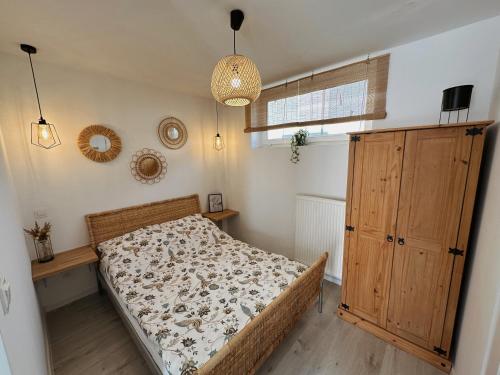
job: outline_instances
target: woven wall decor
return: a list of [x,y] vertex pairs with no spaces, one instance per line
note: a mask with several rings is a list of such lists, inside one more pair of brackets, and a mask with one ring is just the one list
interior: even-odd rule
[[144,148],[144,149],[137,151],[133,156],[130,164],[131,172],[135,179],[145,184],[152,184],[157,183],[165,177],[167,170],[167,165],[166,158],[159,152],[152,149]]
[[78,138],[78,146],[82,154],[89,159],[96,162],[107,162],[116,158],[121,151],[122,145],[120,137],[112,130],[102,125],[90,125],[81,131]]
[[187,130],[184,124],[178,119],[174,117],[168,117],[161,121],[158,127],[158,134],[161,141],[167,148],[174,149],[179,149],[186,143],[188,136]]

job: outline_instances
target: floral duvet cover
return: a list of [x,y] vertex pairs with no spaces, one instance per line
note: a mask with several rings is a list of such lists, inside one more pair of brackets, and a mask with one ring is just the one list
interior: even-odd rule
[[173,221],[146,227],[102,243],[98,247],[102,254],[101,271],[106,274],[113,287],[149,339],[158,343],[166,374],[192,374],[214,355],[217,351],[268,305],[294,280],[306,270],[306,266],[283,256],[263,251],[232,238],[207,219],[198,214]]

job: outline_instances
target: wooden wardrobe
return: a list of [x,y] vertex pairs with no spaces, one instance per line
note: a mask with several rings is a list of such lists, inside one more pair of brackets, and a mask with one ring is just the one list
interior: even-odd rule
[[349,166],[346,208],[346,222],[341,303],[338,310],[338,316],[417,356],[446,371],[451,370],[450,350],[463,270],[467,247],[486,129],[493,121],[484,121],[444,125],[417,126],[408,128],[386,129],[352,133],[349,151]]

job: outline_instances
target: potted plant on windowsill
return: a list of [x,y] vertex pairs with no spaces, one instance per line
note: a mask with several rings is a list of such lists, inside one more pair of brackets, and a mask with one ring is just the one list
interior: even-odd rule
[[300,146],[304,146],[308,143],[307,142],[308,131],[304,129],[300,129],[292,136],[291,141],[291,149],[292,153],[290,161],[295,164],[297,164],[300,160],[299,155],[299,148]]
[[47,222],[41,228],[36,221],[34,228],[28,229],[23,230],[32,237],[37,255],[37,259],[39,263],[43,263],[48,262],[54,259],[54,256],[50,236],[51,224]]

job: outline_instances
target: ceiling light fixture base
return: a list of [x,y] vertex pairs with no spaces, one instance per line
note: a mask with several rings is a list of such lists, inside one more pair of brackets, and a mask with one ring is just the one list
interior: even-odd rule
[[37,51],[36,47],[26,44],[20,44],[20,46],[21,50],[29,54],[36,54],[37,52]]
[[240,29],[244,19],[244,12],[238,9],[236,9],[231,11],[230,15],[230,19],[231,19],[230,23],[232,30],[237,31]]

